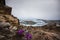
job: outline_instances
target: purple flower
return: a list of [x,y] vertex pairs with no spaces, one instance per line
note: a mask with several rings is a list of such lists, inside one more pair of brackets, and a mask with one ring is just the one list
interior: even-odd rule
[[28,40],[29,40],[33,37],[32,36],[30,33],[26,33],[25,38]]
[[24,32],[25,31],[21,29],[20,30],[19,29],[17,33],[19,34],[17,35],[22,35]]

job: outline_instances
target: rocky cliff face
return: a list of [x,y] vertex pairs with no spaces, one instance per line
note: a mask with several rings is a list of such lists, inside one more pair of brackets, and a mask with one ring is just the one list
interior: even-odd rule
[[20,25],[19,24],[19,20],[11,14],[11,12],[12,8],[7,6],[3,6],[5,7],[0,7],[0,23],[1,21],[4,22],[8,22],[14,26]]
[[12,8],[8,6],[7,7],[4,3],[5,0],[0,0],[0,40],[11,40],[11,38],[13,38],[13,37],[16,33],[16,29],[17,31],[19,24],[20,26],[19,19],[11,14]]

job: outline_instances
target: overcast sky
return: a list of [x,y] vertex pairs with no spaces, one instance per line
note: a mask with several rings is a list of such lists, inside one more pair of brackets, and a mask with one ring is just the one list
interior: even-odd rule
[[12,7],[12,14],[17,17],[20,18],[25,18],[23,19],[30,18],[34,18],[43,19],[52,20],[56,20],[60,19],[59,16],[60,18],[60,14],[58,10],[59,8],[59,3],[58,2],[60,1],[56,0],[6,0],[6,4]]

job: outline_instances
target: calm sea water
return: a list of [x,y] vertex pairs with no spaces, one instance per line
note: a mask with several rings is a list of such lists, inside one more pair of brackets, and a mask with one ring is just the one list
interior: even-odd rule
[[39,19],[23,19],[25,20],[21,19],[20,22],[21,25],[28,26],[43,26],[48,24],[45,20]]

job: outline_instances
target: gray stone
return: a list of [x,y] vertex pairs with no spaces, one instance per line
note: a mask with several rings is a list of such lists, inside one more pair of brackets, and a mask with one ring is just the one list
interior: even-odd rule
[[0,39],[4,38],[6,36],[0,35]]
[[0,22],[0,27],[10,27],[10,23],[6,22]]

